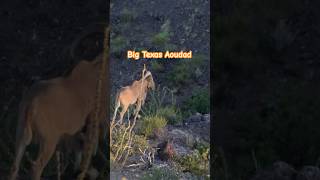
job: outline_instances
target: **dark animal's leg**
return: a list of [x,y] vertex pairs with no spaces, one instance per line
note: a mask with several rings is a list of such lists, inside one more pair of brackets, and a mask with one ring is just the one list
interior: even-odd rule
[[57,142],[56,140],[42,140],[44,141],[40,142],[40,149],[37,160],[33,166],[33,180],[40,180],[43,170],[52,156],[55,150]]
[[57,167],[57,180],[61,180],[61,164],[60,157],[60,153],[58,150],[56,153]]
[[75,163],[74,170],[77,171],[81,168],[80,167],[82,158],[82,152],[81,151],[77,151],[75,154],[75,161],[74,165]]
[[[30,144],[32,137],[32,133],[30,127],[26,127],[21,135],[20,133],[19,135],[19,131],[18,133],[16,145],[15,150],[15,160],[13,166],[11,170],[11,174],[9,178],[9,180],[14,180],[18,177],[17,176],[19,169],[20,163],[22,159],[26,146]],[[22,136],[22,137],[19,136],[23,135]]]

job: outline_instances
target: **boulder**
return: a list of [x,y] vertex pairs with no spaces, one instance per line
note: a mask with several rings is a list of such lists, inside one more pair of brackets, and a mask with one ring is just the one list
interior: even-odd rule
[[288,164],[284,162],[278,161],[280,162],[275,162],[272,167],[266,170],[262,170],[257,172],[256,175],[250,180],[320,180],[320,170],[318,167],[312,166],[305,166],[298,172],[291,166]]
[[202,114],[198,113],[197,113],[193,115],[192,115],[188,118],[186,120],[184,124],[187,125],[190,123],[198,122],[202,121]]
[[209,122],[210,122],[210,114],[206,114],[202,115],[202,121]]
[[256,173],[256,175],[250,180],[294,180],[296,173],[295,169],[293,167],[286,163],[281,161],[278,161],[273,164],[271,168],[265,170],[261,170]]
[[306,166],[302,168],[299,172],[297,176],[296,180],[320,180],[320,169],[318,167],[312,166]]
[[179,129],[173,129],[169,132],[169,136],[173,138],[174,141],[182,145],[188,146],[189,147],[193,147],[196,142],[196,139],[194,135],[186,131]]

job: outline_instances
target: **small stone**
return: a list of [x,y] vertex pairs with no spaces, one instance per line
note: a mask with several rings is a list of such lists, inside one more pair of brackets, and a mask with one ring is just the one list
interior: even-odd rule
[[187,121],[188,122],[197,122],[201,121],[202,115],[200,113],[196,113],[196,114],[189,117]]
[[204,114],[202,117],[202,121],[209,122],[210,120],[210,114]]
[[197,140],[196,141],[196,137],[195,139],[194,136],[190,134],[187,134],[185,144],[189,147],[194,147],[195,144]]

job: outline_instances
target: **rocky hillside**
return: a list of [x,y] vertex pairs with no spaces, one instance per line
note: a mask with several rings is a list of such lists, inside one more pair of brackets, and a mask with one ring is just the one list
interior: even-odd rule
[[[135,142],[132,146],[133,151],[128,158],[124,166],[120,167],[116,166],[122,158],[112,163],[111,179],[120,179],[124,177],[130,179],[185,179],[208,178],[209,164],[208,158],[210,137],[209,90],[209,43],[209,1],[205,0],[193,1],[178,0],[178,1],[140,1],[116,1],[111,3],[111,16],[110,21],[112,26],[111,39],[111,47],[112,85],[112,97],[119,88],[130,84],[141,77],[143,64],[147,64],[147,69],[151,71],[156,85],[156,90],[149,92],[146,104],[142,109],[141,117],[137,122],[134,133]],[[149,59],[131,60],[126,57],[127,50],[170,51],[193,51],[194,59]],[[111,156],[117,155],[117,146],[111,146]],[[144,153],[140,152],[139,147]]]

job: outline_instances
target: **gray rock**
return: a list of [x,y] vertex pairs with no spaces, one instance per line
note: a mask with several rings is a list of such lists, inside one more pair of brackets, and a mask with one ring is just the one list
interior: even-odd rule
[[210,122],[210,114],[204,114],[202,117],[202,121]]
[[301,169],[303,170],[300,170],[297,176],[296,180],[319,180],[320,178],[320,169],[318,167],[312,166],[306,166]]
[[271,168],[270,169],[258,171],[254,177],[250,179],[253,180],[320,180],[320,170],[318,167],[312,166],[307,166],[303,167],[298,173],[292,166],[284,162],[278,161],[280,162],[275,162]]
[[176,143],[189,147],[193,147],[196,142],[196,137],[192,134],[186,131],[185,131],[178,129],[174,129],[169,132],[169,137],[172,137]]
[[296,174],[296,172],[294,168],[288,164],[284,162],[278,161],[279,162],[275,162],[270,169],[258,171],[254,177],[250,180],[294,180],[294,178]]
[[276,179],[291,180],[294,176],[296,174],[296,170],[291,166],[288,164],[284,162],[279,161],[274,163],[272,168],[274,172],[274,179]]
[[202,115],[200,113],[196,113],[196,114],[189,117],[186,121],[187,123],[192,122],[198,122],[202,120]]

